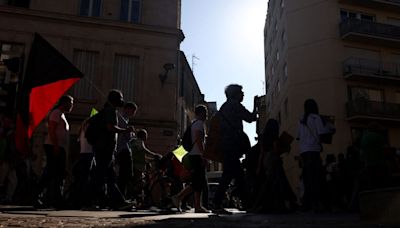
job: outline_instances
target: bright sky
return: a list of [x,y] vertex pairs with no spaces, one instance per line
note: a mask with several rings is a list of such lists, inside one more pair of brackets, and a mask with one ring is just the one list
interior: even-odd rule
[[[206,101],[216,101],[219,108],[225,100],[224,89],[228,84],[236,83],[242,85],[245,96],[243,104],[248,110],[253,111],[253,97],[256,95],[261,95],[265,94],[264,83],[264,54],[263,33],[267,9],[268,0],[182,0],[182,22],[181,26],[185,35],[185,39],[180,47],[185,53],[189,63],[191,64],[193,54],[199,59],[194,58],[193,72],[202,92],[205,96]],[[249,124],[245,123],[244,128],[254,145],[255,129],[255,123]]]

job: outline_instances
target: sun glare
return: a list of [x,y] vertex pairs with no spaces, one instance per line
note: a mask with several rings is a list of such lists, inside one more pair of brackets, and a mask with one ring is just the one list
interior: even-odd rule
[[235,12],[236,12],[232,22],[230,23],[232,27],[230,29],[235,33],[234,37],[236,37],[234,42],[239,44],[240,43],[242,47],[249,51],[249,50],[254,51],[262,50],[263,44],[263,33],[265,21],[266,14],[265,7],[260,8],[259,4],[252,3],[254,4],[246,4],[242,5],[236,7]]

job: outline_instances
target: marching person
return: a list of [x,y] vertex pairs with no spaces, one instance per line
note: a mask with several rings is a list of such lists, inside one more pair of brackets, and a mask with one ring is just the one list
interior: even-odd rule
[[[58,208],[63,206],[63,189],[66,172],[66,149],[68,145],[69,135],[69,124],[65,116],[65,113],[69,113],[73,107],[73,97],[66,95],[60,98],[57,105],[55,107],[50,113],[48,117],[48,133],[45,140],[44,147],[47,162],[39,183],[39,197],[36,202],[38,207],[43,207],[45,203],[49,206],[53,206]],[[45,189],[47,189],[47,198],[46,202],[43,202],[44,198],[43,194]],[[55,186],[51,186],[53,182]]]
[[243,204],[246,206],[246,199],[244,185],[244,173],[241,166],[240,159],[243,154],[247,152],[246,150],[250,150],[250,143],[248,137],[243,131],[243,121],[249,122],[249,123],[257,120],[257,106],[255,103],[253,112],[248,111],[241,103],[243,101],[244,95],[241,85],[234,84],[226,86],[225,93],[227,100],[221,107],[219,111],[221,118],[221,144],[223,152],[223,173],[217,190],[214,197],[213,202],[214,205],[213,212],[218,214],[229,214],[229,212],[224,209],[222,205],[222,201],[229,184],[234,179],[238,186],[239,194]]
[[192,147],[188,154],[191,167],[191,181],[190,185],[186,186],[183,190],[176,195],[171,197],[172,201],[179,211],[181,210],[181,203],[184,198],[191,193],[194,192],[194,205],[195,213],[209,213],[209,211],[201,205],[201,198],[202,192],[207,184],[207,182],[204,164],[205,164],[203,157],[204,149],[205,131],[204,126],[204,122],[207,118],[207,110],[206,106],[202,105],[198,105],[195,109],[195,118],[192,122],[191,127],[191,137]]

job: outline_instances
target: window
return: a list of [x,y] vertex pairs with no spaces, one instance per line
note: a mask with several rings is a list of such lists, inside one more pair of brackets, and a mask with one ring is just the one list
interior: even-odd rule
[[286,98],[284,102],[284,112],[285,118],[287,118],[289,113],[288,110],[288,98]]
[[274,76],[275,72],[275,69],[273,65],[271,68],[271,76]]
[[288,75],[288,70],[287,63],[284,64],[284,70],[283,68],[284,74],[284,79],[287,79]]
[[277,120],[280,126],[281,124],[281,113],[279,110]]
[[279,22],[275,21],[275,30],[277,33],[278,29],[278,23]]
[[82,16],[86,16],[99,17],[101,13],[102,5],[102,0],[81,0],[80,5],[80,15]]
[[280,13],[280,17],[282,17],[284,9],[284,0],[281,0],[280,3],[280,8],[281,6]]
[[351,87],[350,93],[351,99],[352,100],[360,100],[373,101],[382,102],[383,100],[383,90],[366,88],[360,87]]
[[357,13],[353,12],[351,12],[347,10],[342,9],[340,12],[341,21],[344,21],[350,18],[353,19],[357,19]]
[[360,19],[364,21],[368,21],[373,22],[375,21],[375,16],[371,15],[360,14]]
[[120,16],[120,20],[134,23],[138,23],[140,19],[140,0],[121,0],[121,7]]
[[400,26],[400,18],[396,18],[390,17],[387,19],[387,23],[392,25],[399,26]]
[[123,92],[125,100],[134,100],[134,86],[135,78],[137,75],[139,58],[135,56],[119,55],[115,56],[113,71],[113,83],[112,88],[120,89]]
[[276,94],[275,91],[275,89],[272,90],[271,99],[271,103],[274,103]]
[[[359,143],[362,137],[368,129],[364,128],[354,127],[350,129],[352,130],[351,131],[352,141],[356,143],[358,142]],[[384,142],[389,145],[389,137],[388,130],[384,129],[385,130],[380,130],[379,133],[382,137],[383,135]]]
[[[0,113],[5,114],[9,116],[13,116],[15,110],[16,94],[17,86],[21,69],[23,69],[23,64],[20,57],[23,55],[25,47],[23,44],[10,43],[4,42],[0,42]],[[5,61],[8,60],[7,66]]]
[[286,39],[286,31],[284,30],[283,29],[281,37],[283,47],[284,45],[285,47]]
[[74,96],[80,99],[94,99],[93,86],[94,81],[97,74],[99,54],[98,52],[79,50],[74,50],[73,58],[73,62],[76,67],[86,76],[77,82],[73,87],[73,92]]
[[279,50],[277,50],[276,55],[276,61],[279,61],[280,57],[279,59],[280,56],[279,55]]
[[0,1],[0,6],[2,2],[8,2],[8,5],[13,6],[20,7],[29,8],[30,2],[30,0],[10,0],[6,1]]
[[281,88],[281,85],[279,79],[277,82],[277,92],[280,92]]
[[381,54],[379,50],[361,49],[363,48],[345,46],[345,52],[346,56],[351,57],[355,57],[365,59],[375,60],[377,61],[381,60]]
[[376,19],[375,15],[368,14],[361,12],[355,12],[349,11],[345,9],[341,9],[340,11],[340,15],[341,21],[344,21],[348,19],[356,19],[360,20],[373,22],[377,20]]
[[395,102],[398,104],[400,104],[400,91],[397,91],[395,95]]

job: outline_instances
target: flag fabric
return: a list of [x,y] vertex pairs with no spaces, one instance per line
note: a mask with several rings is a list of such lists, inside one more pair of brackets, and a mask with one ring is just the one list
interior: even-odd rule
[[184,146],[180,146],[177,148],[172,152],[177,159],[178,159],[181,163],[183,158],[188,152],[182,147]]
[[25,74],[20,88],[18,92],[17,115],[16,124],[16,144],[17,150],[21,153],[28,153],[28,141],[32,135],[35,129],[46,116],[50,109],[54,106],[61,96],[65,94],[73,84],[77,82],[83,75],[69,60],[60,53],[48,42],[39,34],[35,33],[27,63]]
[[97,114],[98,113],[97,109],[93,108],[92,108],[90,113],[90,117],[91,117]]

